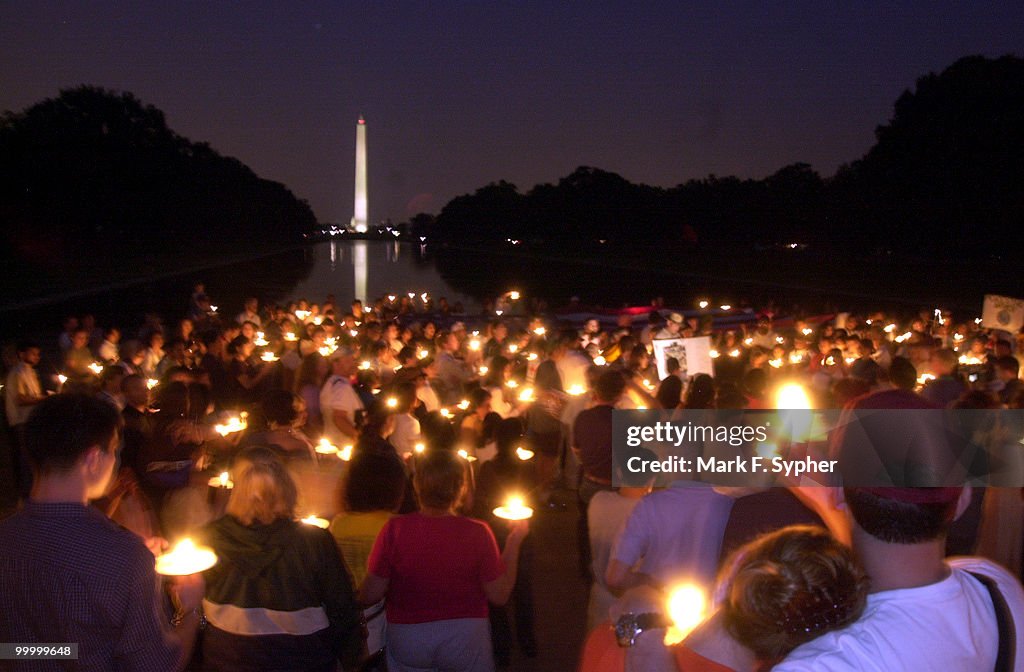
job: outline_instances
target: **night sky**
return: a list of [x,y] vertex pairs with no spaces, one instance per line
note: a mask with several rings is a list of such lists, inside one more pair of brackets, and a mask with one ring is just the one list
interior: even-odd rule
[[965,54],[1024,54],[1024,2],[847,2],[844,9],[825,9],[822,2],[732,3],[648,2],[644,3],[308,2],[133,2],[72,3],[0,1],[0,110],[20,110],[67,87],[86,83],[130,92],[165,111],[172,129],[245,162],[261,176],[281,181],[310,203],[321,220],[347,223],[352,214],[355,120],[361,112],[368,120],[370,218],[402,220],[419,211],[437,212],[451,197],[504,178],[525,189],[538,182],[554,181],[583,164],[614,171],[633,181],[668,186],[711,173],[760,178],[789,163],[805,160],[826,176],[871,146],[874,128],[889,118],[895,98],[925,72],[941,70]]

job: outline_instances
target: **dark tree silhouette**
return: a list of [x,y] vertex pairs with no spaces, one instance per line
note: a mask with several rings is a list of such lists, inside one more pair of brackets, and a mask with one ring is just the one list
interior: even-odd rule
[[302,233],[312,230],[316,223],[311,208],[279,183],[261,179],[238,160],[222,156],[204,143],[193,143],[169,129],[162,112],[127,93],[119,93],[87,86],[66,90],[19,113],[6,112],[0,120],[0,219],[3,223],[4,254],[10,262],[37,267],[73,261],[83,255],[182,254],[195,249],[207,256],[222,251],[300,242]]

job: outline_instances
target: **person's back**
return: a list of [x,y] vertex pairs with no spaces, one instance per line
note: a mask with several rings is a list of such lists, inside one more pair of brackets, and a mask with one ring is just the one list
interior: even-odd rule
[[687,481],[674,481],[670,487],[647,496],[635,507],[616,542],[607,574],[608,582],[613,588],[622,583],[621,574],[641,561],[639,572],[661,583],[669,583],[683,579],[711,584],[715,576],[724,532],[733,502],[732,498],[718,493],[709,484]]
[[[79,647],[75,670],[175,670],[186,661],[199,623],[197,608],[203,582],[183,579],[175,589],[184,609],[177,617],[178,627],[172,630],[158,588],[154,557],[140,538],[113,523],[87,503],[106,493],[116,466],[119,418],[116,410],[105,402],[81,394],[63,394],[48,398],[35,408],[25,428],[25,446],[36,477],[31,496],[21,510],[0,523],[0,641],[27,643],[76,643]],[[65,669],[63,662],[36,662],[30,669]]]
[[[1024,655],[1013,654],[1014,642],[1024,642],[1024,591],[1017,580],[1004,569],[981,558],[944,559],[949,527],[968,509],[972,490],[961,486],[907,487],[895,480],[895,487],[845,486],[841,491],[849,529],[836,531],[849,535],[872,583],[867,606],[861,617],[847,628],[826,635],[793,651],[775,670],[779,672],[858,670],[971,672],[995,669],[1000,646],[1008,646],[1011,656],[1006,669],[1024,671]],[[899,449],[902,462],[928,464],[938,473],[947,473],[940,460],[956,457],[957,449],[943,423],[909,422],[910,414],[934,408],[928,401],[906,393],[886,392],[859,399],[847,413],[865,409],[898,409],[909,413],[906,431],[890,432],[883,413],[841,417],[840,422],[850,427],[857,423],[863,431],[846,431],[833,435],[832,453],[840,458],[839,472],[848,479],[867,452],[885,456]],[[1007,605],[1008,637],[1001,636],[996,609],[999,604]],[[912,449],[903,452],[908,432],[914,432]]]
[[[139,537],[118,526],[92,507],[73,503],[39,503],[29,502],[17,513],[0,523],[0,639],[9,642],[78,642],[77,670],[142,669],[171,669],[179,652],[155,626],[155,619],[142,610],[152,611],[157,588],[153,556]],[[141,646],[146,639],[164,643],[155,649],[145,646],[148,657],[141,659]],[[149,603],[139,603],[142,596],[149,597]]]

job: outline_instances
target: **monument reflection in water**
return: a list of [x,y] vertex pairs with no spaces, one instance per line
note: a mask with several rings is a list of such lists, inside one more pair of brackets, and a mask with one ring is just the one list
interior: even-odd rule
[[433,302],[445,296],[451,305],[461,301],[466,311],[479,311],[479,302],[456,290],[441,277],[432,262],[418,260],[413,245],[392,241],[345,241],[331,240],[312,247],[312,266],[307,276],[288,292],[291,299],[304,298],[318,303],[332,293],[342,307],[354,298],[370,301],[390,293],[398,295],[413,293],[418,307],[422,306],[421,294],[427,292]]

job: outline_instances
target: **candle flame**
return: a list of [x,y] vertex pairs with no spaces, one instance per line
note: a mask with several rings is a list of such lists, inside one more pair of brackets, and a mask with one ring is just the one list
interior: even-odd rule
[[534,451],[520,447],[516,447],[516,455],[520,460],[525,461],[532,459],[534,456]]
[[777,394],[776,408],[781,409],[813,409],[810,398],[803,386],[795,383],[789,383],[780,388]]
[[301,519],[301,522],[308,525],[312,525],[318,527],[322,529],[327,529],[329,526],[329,522],[325,519],[318,517],[314,514],[313,514]]
[[707,608],[707,599],[703,590],[698,586],[691,584],[684,584],[673,589],[669,595],[667,610],[672,623],[665,635],[665,645],[672,645],[680,642],[705,619]]
[[577,384],[572,384],[567,391],[568,394],[572,396],[580,396],[585,394],[586,390],[583,385]]
[[185,538],[180,541],[168,552],[156,558],[156,572],[161,575],[174,576],[181,576],[195,574],[207,570],[216,564],[218,559],[215,553],[210,548],[197,546],[191,539]]

